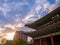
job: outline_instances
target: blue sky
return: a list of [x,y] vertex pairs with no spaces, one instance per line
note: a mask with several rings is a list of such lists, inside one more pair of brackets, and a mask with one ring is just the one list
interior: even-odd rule
[[24,27],[25,24],[30,23],[31,23],[44,16],[48,13],[55,9],[56,8],[60,6],[60,0],[0,0],[0,35],[4,33],[1,32],[7,32],[5,31],[9,32],[13,30],[17,30],[23,27]]

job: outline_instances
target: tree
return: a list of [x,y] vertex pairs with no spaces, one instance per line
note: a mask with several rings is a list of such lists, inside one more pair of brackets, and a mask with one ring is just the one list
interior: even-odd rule
[[14,45],[22,45],[27,44],[29,43],[21,38],[17,38],[19,39],[15,40]]
[[22,45],[27,44],[29,43],[21,38],[19,38],[15,40],[7,40],[5,44],[6,45]]
[[14,45],[14,41],[12,40],[6,40],[6,44],[5,42],[4,45]]

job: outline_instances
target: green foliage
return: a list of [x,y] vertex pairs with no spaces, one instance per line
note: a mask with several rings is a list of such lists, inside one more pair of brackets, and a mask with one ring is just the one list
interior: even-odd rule
[[16,39],[15,41],[6,41],[5,45],[22,45],[27,44],[29,43],[21,38],[18,38],[20,39]]
[[7,40],[5,44],[3,45],[14,45],[14,41],[10,40]]
[[15,41],[15,45],[23,45],[29,43],[21,38],[20,38],[16,40]]

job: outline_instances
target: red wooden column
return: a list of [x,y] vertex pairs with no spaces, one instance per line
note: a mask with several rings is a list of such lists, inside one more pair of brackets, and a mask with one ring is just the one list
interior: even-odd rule
[[54,45],[54,42],[52,34],[50,34],[51,40],[52,45]]
[[33,37],[33,40],[32,45],[35,45],[35,42]]
[[42,38],[40,38],[40,45],[42,45]]

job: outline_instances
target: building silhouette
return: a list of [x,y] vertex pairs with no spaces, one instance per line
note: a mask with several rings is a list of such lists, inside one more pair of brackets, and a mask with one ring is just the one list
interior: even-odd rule
[[16,31],[15,33],[14,40],[19,39],[17,38],[22,38],[22,39],[27,41],[27,36],[22,33],[22,31]]
[[38,20],[33,23],[24,25],[27,26],[31,28],[36,29],[36,31],[29,33],[24,33],[24,34],[33,38],[33,45],[60,45],[60,7],[58,7],[58,8],[54,10],[45,16]]

